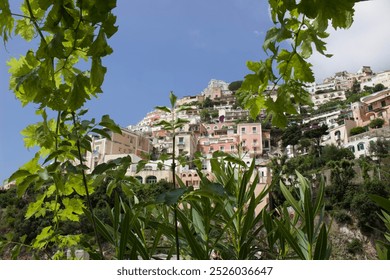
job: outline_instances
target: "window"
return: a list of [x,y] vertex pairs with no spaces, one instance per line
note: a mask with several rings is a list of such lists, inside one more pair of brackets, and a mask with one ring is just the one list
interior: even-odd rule
[[179,144],[184,144],[184,137],[179,137]]
[[231,145],[230,148],[231,151],[234,151],[235,150],[235,146],[233,145]]
[[224,151],[224,146],[220,146],[220,151]]
[[357,145],[357,150],[360,151],[364,150],[364,144],[365,143],[361,142]]
[[354,146],[348,146],[348,150],[349,149],[353,152],[355,152],[355,150]]
[[148,176],[146,179],[146,183],[149,184],[157,183],[157,179],[156,176]]
[[373,106],[371,105],[368,106],[368,111],[372,111],[373,110]]
[[210,147],[209,151],[212,152],[214,151],[214,148],[212,147]]
[[381,106],[384,107],[386,106],[386,101],[384,100],[382,101],[381,102]]
[[252,132],[253,134],[257,133],[257,127],[252,127]]
[[255,138],[253,141],[253,146],[256,146],[257,144],[257,140]]
[[143,178],[140,176],[136,176],[135,179],[136,179],[141,183],[143,183]]
[[242,127],[241,129],[241,133],[244,134],[245,134],[245,127]]

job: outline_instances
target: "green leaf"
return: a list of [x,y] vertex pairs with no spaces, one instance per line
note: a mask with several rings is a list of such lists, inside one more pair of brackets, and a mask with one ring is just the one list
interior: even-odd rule
[[174,91],[171,91],[169,96],[170,102],[172,108],[175,108],[176,103],[177,99],[177,96],[172,92]]
[[107,140],[111,140],[111,135],[104,130],[102,129],[95,128],[90,131],[93,132],[102,136],[103,137],[109,139]]
[[177,189],[163,193],[158,196],[156,200],[157,203],[164,203],[168,205],[172,205],[177,204],[183,195],[183,194],[187,192],[189,190],[186,188],[179,188]]
[[92,86],[100,89],[100,88],[103,83],[106,71],[107,71],[107,68],[102,65],[102,62],[100,57],[93,57],[92,61],[91,70],[91,75],[90,73],[91,80],[91,84]]
[[118,258],[119,260],[123,260],[125,256],[127,249],[128,238],[129,238],[131,226],[130,222],[131,218],[130,211],[126,211],[126,212],[122,221],[121,222],[121,226],[120,228],[121,232],[119,245]]
[[18,178],[25,177],[31,175],[31,173],[29,171],[21,169],[20,169],[15,172],[9,177],[8,181],[11,182],[17,179]]
[[117,17],[115,16],[111,13],[109,13],[106,19],[103,23],[102,28],[103,26],[103,30],[107,37],[108,38],[109,38],[115,34],[118,30],[118,26],[115,26],[116,20]]
[[14,25],[14,20],[12,15],[11,12],[8,1],[0,1],[0,35],[3,39],[3,43],[5,44],[10,36],[11,36]]
[[144,168],[148,162],[149,161],[144,160],[140,160],[137,164],[136,169],[136,173],[138,173],[142,170],[144,169]]
[[263,95],[259,95],[249,100],[246,104],[246,106],[249,110],[250,115],[253,120],[256,120],[261,111],[261,110],[265,108],[265,100]]
[[103,57],[112,53],[113,51],[111,47],[109,46],[107,42],[105,32],[104,34],[103,29],[100,29],[98,35],[95,40],[92,44],[88,52],[88,55],[92,57]]
[[371,199],[379,206],[385,210],[390,213],[390,200],[380,196],[376,195],[369,195],[370,199]]
[[155,108],[156,110],[160,110],[163,111],[167,113],[171,113],[171,111],[168,107],[164,106],[156,106]]
[[52,38],[45,48],[46,52],[46,54],[50,56],[51,57],[53,57],[61,59],[66,59],[67,57],[64,46],[63,41],[64,43],[64,35],[62,32],[58,31],[57,31]]
[[109,163],[105,163],[103,162],[95,167],[92,173],[94,175],[102,174],[106,172],[106,171],[111,169],[117,166],[116,164],[111,162]]
[[319,235],[317,238],[316,245],[313,258],[316,260],[324,260],[329,259],[330,254],[328,246],[328,237],[327,230],[325,224],[323,224],[320,231]]
[[317,215],[323,208],[324,210],[324,206],[325,188],[325,183],[322,177],[319,188],[319,190],[317,193],[316,201],[314,207],[314,214]]
[[333,28],[337,29],[338,28],[349,28],[353,21],[354,7],[356,0],[347,0],[343,1],[333,0],[317,0],[317,5],[318,15],[316,19],[316,24],[320,30],[325,30],[327,26],[327,21],[331,21]]
[[62,200],[64,207],[65,208],[61,210],[63,211],[59,211],[58,215],[62,221],[70,220],[71,221],[79,221],[80,217],[80,215],[84,213],[84,205],[82,200],[78,198],[69,198],[67,197]]
[[35,239],[33,243],[33,247],[39,250],[40,249],[42,249],[49,241],[52,236],[53,236],[54,232],[52,228],[52,226],[48,226],[44,228],[43,228],[40,233]]
[[109,129],[115,133],[122,135],[122,131],[120,127],[108,116],[110,115],[103,115],[101,122],[100,121],[99,125],[105,127]]
[[113,237],[110,232],[112,231],[112,228],[110,226],[103,224],[103,222],[97,217],[96,216],[92,217],[91,212],[90,212],[86,209],[84,209],[84,213],[91,222],[94,220],[95,220],[97,228],[97,230],[102,237],[106,240],[112,244],[115,244],[115,241]]
[[24,39],[27,41],[31,41],[34,38],[35,34],[35,30],[33,25],[30,19],[24,18],[23,19],[17,20],[16,28],[15,29],[15,33],[19,35]]
[[193,258],[194,259],[203,260],[201,259],[206,259],[208,258],[207,253],[204,249],[201,243],[199,243],[195,236],[194,232],[191,230],[189,226],[190,222],[187,217],[188,216],[184,215],[180,209],[177,209],[177,215],[178,219],[180,222],[182,227],[182,231],[191,249],[191,254]]
[[37,196],[36,201],[29,204],[25,215],[25,218],[28,219],[34,215],[40,210],[44,208],[42,206],[46,197],[46,194],[41,194]]
[[45,160],[42,165],[44,165],[51,160],[58,157],[60,155],[65,153],[65,151],[60,149],[58,150],[57,150],[50,154]]
[[277,228],[277,229],[283,237],[283,238],[287,240],[287,241],[293,249],[294,251],[299,257],[302,260],[306,259],[306,258],[298,243],[296,238],[294,238],[292,234],[289,231],[284,225],[284,224],[277,219],[274,220],[278,227]]
[[287,201],[294,209],[298,214],[300,217],[304,218],[304,215],[301,208],[300,208],[299,204],[295,199],[287,188],[283,183],[284,182],[280,182],[280,188],[283,194]]
[[72,89],[68,96],[68,98],[66,104],[70,111],[77,111],[78,109],[82,107],[85,102],[90,99],[90,81],[88,77],[87,77],[83,74],[78,74],[74,80],[73,82]]
[[195,231],[201,235],[203,240],[205,241],[206,239],[206,234],[205,227],[204,225],[202,216],[199,213],[195,208],[192,208],[191,210],[192,216],[192,220],[194,225]]
[[107,188],[106,192],[109,197],[111,196],[113,191],[117,186],[116,181],[112,180],[112,182],[111,180],[107,186]]
[[308,240],[310,244],[313,244],[314,240],[314,220],[315,216],[313,212],[313,207],[311,201],[311,194],[309,188],[305,188],[304,193],[305,191],[304,199],[303,197],[304,203],[304,208],[305,220],[304,218],[305,224],[305,228]]
[[19,180],[17,180],[17,193],[18,197],[22,197],[25,193],[27,189],[39,176],[37,174],[33,174],[26,177],[20,182],[18,183]]
[[307,62],[296,52],[290,52],[286,50],[282,50],[277,57],[278,65],[279,72],[285,81],[289,81],[290,79],[294,79],[303,82],[314,82],[314,75],[311,69],[311,64]]

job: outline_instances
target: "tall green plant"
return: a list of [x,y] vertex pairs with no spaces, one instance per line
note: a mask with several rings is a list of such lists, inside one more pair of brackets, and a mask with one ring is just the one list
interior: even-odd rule
[[378,212],[378,214],[384,223],[387,230],[388,231],[384,232],[384,236],[385,240],[378,240],[376,243],[376,248],[378,256],[379,259],[384,260],[390,260],[390,199],[376,195],[370,195],[370,197],[376,204],[382,208],[380,215]]
[[[176,117],[177,113],[188,109],[187,107],[183,106],[176,107],[177,96],[171,91],[169,98],[170,98],[171,109],[165,106],[159,106],[155,108],[162,111],[163,111],[171,115],[171,121],[161,121],[156,125],[160,125],[166,131],[170,132],[172,139],[172,152],[171,156],[172,162],[171,166],[172,174],[173,186],[176,187],[176,156],[177,158],[176,149],[176,135],[177,129],[181,128],[189,121]],[[177,259],[180,259],[180,250],[178,226],[178,216],[177,203],[173,204],[175,227],[175,232],[176,240],[175,238],[176,247],[176,251]]]
[[[325,190],[324,181],[322,181],[315,196],[309,181],[297,172],[299,183],[297,186],[299,200],[295,199],[293,193],[281,182],[281,190],[286,199],[286,204],[279,209],[281,218],[274,221],[275,222],[283,244],[287,242],[298,258],[307,260],[316,259],[330,259],[331,247],[328,240],[329,228],[325,221],[324,192]],[[292,212],[287,209],[291,206]]]
[[[52,246],[59,249],[53,258],[64,258],[64,249],[79,244],[81,236],[77,234],[64,236],[61,233],[61,224],[66,221],[78,221],[86,207],[90,207],[91,179],[86,175],[83,155],[91,149],[91,138],[88,133],[96,133],[106,137],[107,133],[99,127],[104,127],[120,133],[119,129],[108,116],[104,116],[100,122],[81,120],[86,111],[81,109],[85,102],[100,93],[106,69],[102,64],[102,58],[113,53],[106,40],[118,31],[115,25],[116,17],[111,13],[116,4],[116,0],[110,0],[96,5],[91,1],[48,1],[24,0],[21,6],[21,13],[11,12],[8,1],[1,1],[0,8],[1,13],[0,28],[2,38],[6,43],[12,32],[28,41],[34,40],[38,46],[36,50],[29,49],[24,56],[13,58],[8,62],[10,75],[10,88],[23,106],[30,104],[37,104],[39,109],[35,112],[43,118],[41,122],[29,126],[22,131],[26,147],[39,147],[35,157],[12,175],[9,180],[16,180],[19,196],[22,196],[27,189],[31,188],[39,194],[36,201],[31,203],[25,218],[44,216],[48,213],[53,213],[52,224],[44,228],[32,244],[32,249],[43,250]],[[93,219],[93,227],[95,231],[95,241],[99,240],[96,230],[96,225]],[[101,257],[103,257],[102,246],[98,244]],[[53,115],[57,117],[50,120],[49,115]],[[84,60],[81,64],[80,59]]]

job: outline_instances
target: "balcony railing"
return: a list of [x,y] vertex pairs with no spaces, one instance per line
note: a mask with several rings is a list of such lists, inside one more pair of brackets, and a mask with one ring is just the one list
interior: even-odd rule
[[390,137],[390,127],[388,126],[386,126],[381,128],[370,130],[368,131],[357,135],[351,136],[349,138],[349,142],[353,142],[359,140],[363,138],[376,137]]

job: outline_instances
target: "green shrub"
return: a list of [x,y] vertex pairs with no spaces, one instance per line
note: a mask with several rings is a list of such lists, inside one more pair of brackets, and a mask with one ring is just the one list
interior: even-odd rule
[[347,250],[350,254],[354,254],[355,255],[363,252],[363,244],[360,239],[354,238],[353,240],[349,242],[347,246]]
[[384,125],[385,121],[382,119],[375,119],[370,122],[369,127],[374,129],[376,128],[380,128]]
[[342,210],[336,210],[332,212],[332,215],[337,222],[341,224],[352,224],[352,220],[351,216],[346,212],[348,211]]
[[363,127],[358,126],[356,127],[355,127],[350,130],[350,134],[351,136],[359,134],[366,132],[366,129]]

